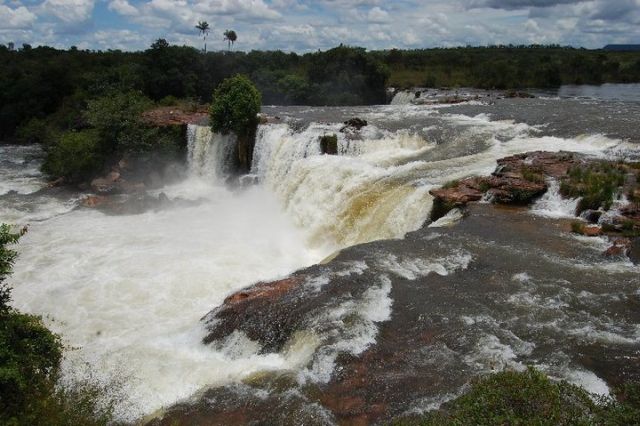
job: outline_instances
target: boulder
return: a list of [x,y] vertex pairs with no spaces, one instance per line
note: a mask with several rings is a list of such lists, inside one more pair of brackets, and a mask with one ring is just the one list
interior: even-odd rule
[[204,318],[208,332],[203,341],[206,345],[227,337],[237,330],[241,330],[252,340],[259,342],[262,346],[262,353],[276,352],[282,349],[296,328],[296,322],[298,318],[292,305],[289,310],[282,311],[271,309],[273,305],[281,304],[295,293],[295,289],[305,281],[306,275],[294,275],[283,279],[266,283],[259,283],[247,289],[238,292],[226,298],[222,305],[211,312]]
[[629,251],[631,246],[631,240],[627,238],[619,238],[614,240],[612,245],[603,253],[605,256],[614,257],[622,256],[626,255]]
[[602,229],[600,226],[594,225],[587,225],[589,226],[584,226],[581,231],[582,235],[589,237],[593,237],[602,235]]
[[357,117],[344,121],[345,126],[340,131],[344,131],[349,128],[357,130],[359,130],[363,127],[367,126],[368,124],[369,123],[365,120]]
[[591,223],[598,223],[599,220],[603,213],[602,211],[596,210],[584,210],[580,215],[580,217],[587,221]]
[[91,187],[96,193],[101,194],[111,194],[117,192],[119,186],[115,182],[107,178],[96,178],[91,181]]
[[322,154],[334,155],[338,155],[338,142],[337,135],[333,134],[331,135],[324,135],[320,137],[320,148]]

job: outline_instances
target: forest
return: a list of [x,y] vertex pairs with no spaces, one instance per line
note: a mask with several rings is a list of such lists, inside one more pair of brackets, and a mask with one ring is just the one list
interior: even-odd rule
[[436,49],[367,51],[363,48],[342,46],[325,51],[301,54],[278,51],[218,51],[205,53],[195,48],[171,45],[159,38],[148,50],[137,52],[80,50],[73,47],[67,50],[25,45],[18,49],[0,46],[0,140],[26,143],[42,142],[48,131],[80,130],[89,126],[84,112],[91,101],[118,93],[133,93],[147,101],[162,105],[170,105],[180,99],[187,99],[194,103],[209,103],[215,88],[227,77],[238,74],[247,75],[261,92],[264,104],[291,105],[354,105],[383,104],[388,101],[387,88],[432,87],[469,87],[503,89],[520,88],[548,88],[568,84],[588,84],[640,82],[640,52],[624,52],[578,49],[556,46],[503,46]]

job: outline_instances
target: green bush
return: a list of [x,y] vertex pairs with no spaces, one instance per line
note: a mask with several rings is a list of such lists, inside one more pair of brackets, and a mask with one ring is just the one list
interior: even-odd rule
[[563,381],[555,382],[539,371],[530,367],[524,372],[505,371],[475,380],[468,392],[454,400],[444,404],[439,410],[431,412],[417,418],[402,418],[393,423],[399,425],[474,425],[622,425],[638,424],[640,413],[640,385],[633,383],[626,384],[616,392],[619,398],[605,397],[595,397],[582,388]]
[[171,158],[175,156],[179,150],[181,142],[184,136],[179,126],[168,126],[163,128],[151,127],[145,125],[141,124],[124,129],[120,134],[118,139],[119,151],[123,154],[139,158],[143,157],[166,158]]
[[254,131],[258,123],[257,115],[260,111],[261,103],[261,94],[247,77],[241,75],[237,75],[233,77],[225,79],[216,90],[213,96],[213,100],[210,111],[211,124],[213,131],[224,134],[232,132],[239,137],[247,137]]
[[561,182],[560,189],[560,193],[566,197],[581,197],[577,207],[577,214],[589,209],[596,210],[601,208],[608,210],[612,205],[614,196],[624,184],[625,176],[625,171],[623,167],[606,162],[590,164],[589,166],[577,166],[570,169],[567,177]]
[[104,161],[104,152],[101,142],[98,130],[84,130],[79,132],[72,131],[62,134],[58,141],[53,146],[49,148],[43,167],[43,171],[50,175],[57,177],[64,177],[70,181],[74,182],[89,178],[101,171]]
[[16,134],[16,141],[23,144],[37,144],[48,145],[52,143],[54,139],[53,131],[44,119],[32,118],[17,129]]
[[[110,152],[122,152],[124,148],[120,146],[123,138],[135,133],[140,125],[140,117],[143,112],[152,107],[152,102],[139,92],[131,91],[126,92],[113,92],[88,102],[86,113],[87,121],[91,127],[98,130],[105,147]],[[131,150],[132,144],[132,138],[129,137],[127,148]],[[146,143],[141,142],[143,146]]]

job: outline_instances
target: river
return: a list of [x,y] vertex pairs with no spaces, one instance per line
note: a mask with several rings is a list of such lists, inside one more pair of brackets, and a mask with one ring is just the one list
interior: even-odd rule
[[[185,181],[161,189],[169,198],[199,201],[133,215],[111,215],[80,206],[84,193],[45,189],[45,178],[38,170],[43,155],[36,147],[0,146],[0,222],[31,226],[19,246],[19,256],[12,279],[15,308],[41,315],[70,348],[64,362],[64,378],[71,381],[88,377],[110,383],[123,399],[117,411],[122,419],[133,420],[190,397],[204,389],[234,386],[262,372],[280,371],[293,374],[299,384],[331,383],[340,353],[357,356],[374,347],[388,356],[390,336],[380,333],[385,324],[410,324],[430,318],[443,330],[454,323],[466,330],[457,341],[412,354],[415,364],[430,365],[429,381],[450,377],[450,382],[430,388],[414,387],[415,399],[405,404],[421,411],[457,392],[474,372],[531,362],[600,394],[608,392],[607,380],[575,360],[575,346],[552,344],[564,335],[603,338],[607,345],[622,346],[621,354],[640,348],[640,326],[635,317],[622,311],[638,287],[638,268],[626,261],[596,258],[605,243],[600,239],[585,241],[567,234],[562,237],[562,256],[542,263],[546,248],[524,224],[561,216],[571,209],[552,191],[522,219],[504,218],[531,240],[521,247],[513,236],[485,234],[486,223],[470,222],[442,240],[442,232],[422,228],[432,207],[428,190],[464,176],[492,173],[497,158],[532,150],[573,151],[603,158],[638,159],[640,102],[632,96],[579,96],[568,90],[532,99],[480,99],[458,105],[394,105],[363,107],[263,107],[263,111],[282,120],[259,127],[251,174],[254,185],[232,190],[225,183],[229,141],[199,126],[190,126]],[[231,294],[258,281],[274,280],[315,264],[342,249],[361,244],[329,264],[330,272],[312,268],[308,294],[317,294],[333,276],[338,283],[370,279],[367,288],[353,289],[328,303],[314,305],[313,316],[300,315],[299,334],[285,349],[267,352],[240,332],[212,346],[201,343],[207,331],[203,317]],[[429,288],[415,296],[415,289],[396,296],[399,286],[436,278],[466,284],[493,276],[513,285],[503,298],[521,317],[513,317],[487,303],[477,310],[480,293],[470,290],[467,302],[451,302],[451,312],[430,305],[432,316],[426,310],[416,317],[406,311],[409,293],[427,303]],[[319,136],[337,134],[339,156],[320,155]],[[370,123],[360,131],[342,130],[342,121],[359,116]],[[502,260],[482,261],[482,252],[502,253]],[[482,281],[483,294],[494,294],[489,281]],[[507,256],[509,243],[518,253],[518,261]],[[456,368],[468,369],[468,374],[451,373]],[[321,423],[336,421],[328,414]],[[453,364],[442,361],[451,355]]]

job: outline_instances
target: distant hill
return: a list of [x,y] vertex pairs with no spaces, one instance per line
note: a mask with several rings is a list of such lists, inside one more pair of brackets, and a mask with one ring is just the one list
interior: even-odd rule
[[609,45],[608,45],[603,48],[604,50],[613,51],[640,51],[640,44],[611,44]]

